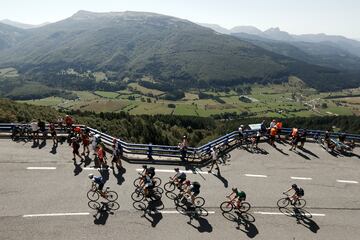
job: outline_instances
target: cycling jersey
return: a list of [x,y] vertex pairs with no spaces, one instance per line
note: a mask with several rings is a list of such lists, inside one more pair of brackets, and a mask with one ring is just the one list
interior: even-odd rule
[[182,179],[181,180],[183,179],[184,181],[186,178],[186,174],[183,172],[179,172],[174,176],[178,179]]
[[93,178],[94,183],[99,184],[100,184],[104,183],[103,179],[100,175],[99,177],[95,176]]
[[242,200],[245,200],[246,199],[246,195],[245,192],[241,191],[237,191],[239,192],[236,192],[236,197],[237,197]]

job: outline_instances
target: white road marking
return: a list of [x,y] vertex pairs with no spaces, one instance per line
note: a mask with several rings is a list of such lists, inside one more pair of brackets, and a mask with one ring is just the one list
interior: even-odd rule
[[[197,174],[195,173],[204,174],[210,174],[207,172],[199,171],[195,170],[197,171],[184,170],[180,170],[178,171],[186,173],[190,173]],[[175,173],[175,171],[174,170],[160,169],[156,169],[155,171],[156,173],[160,172],[169,173]],[[144,170],[142,169],[136,169],[137,172],[141,172]]]
[[40,217],[57,216],[82,216],[91,214],[87,212],[86,212],[82,212],[84,213],[61,213],[45,214],[35,214],[27,215],[23,215],[24,218],[31,217]]
[[[278,212],[254,212],[255,214],[268,215],[288,215],[290,214]],[[326,216],[325,214],[317,213],[305,213],[305,216]],[[296,213],[291,213],[292,216],[297,215]]]
[[250,177],[256,177],[263,178],[267,178],[267,176],[265,175],[260,175],[248,174],[244,174],[245,176]]
[[312,180],[312,178],[306,177],[291,177],[291,179],[304,180]]
[[89,170],[96,171],[103,170],[101,171],[108,170],[112,170],[109,168],[97,168],[89,167],[85,167],[81,169],[85,170]]
[[348,180],[336,180],[337,182],[344,183],[349,183],[358,184],[359,182],[358,181]]
[[[165,211],[160,210],[162,211],[158,211],[159,213],[166,214],[180,214],[180,212],[178,211],[163,210]],[[210,214],[214,214],[216,212],[214,211],[209,211],[206,213]],[[183,212],[182,213],[186,212],[187,213],[197,212],[195,211],[185,211]]]
[[54,170],[57,168],[55,167],[28,167],[25,169],[30,170]]

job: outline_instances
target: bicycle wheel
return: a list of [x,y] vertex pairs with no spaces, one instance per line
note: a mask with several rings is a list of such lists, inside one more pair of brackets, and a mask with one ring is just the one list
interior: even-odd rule
[[178,197],[177,196],[174,192],[166,192],[165,194],[169,199],[174,200]]
[[142,178],[140,177],[138,178],[136,178],[133,183],[133,184],[135,187],[139,187],[140,186],[140,182]]
[[223,201],[225,202],[221,203],[220,208],[223,212],[227,212],[226,213],[231,211],[233,208],[233,203],[232,205],[231,201]]
[[168,183],[164,184],[164,188],[166,192],[173,192],[175,189],[175,183],[173,182],[166,182]]
[[282,198],[278,200],[277,204],[279,208],[284,208],[288,206],[290,202],[289,198]]
[[153,190],[154,192],[158,192],[161,196],[162,195],[164,191],[161,187],[157,187],[155,186]]
[[153,177],[152,180],[155,186],[155,187],[159,187],[161,184],[161,179],[157,177]]
[[95,210],[100,209],[101,206],[99,205],[101,204],[95,201],[90,201],[89,200],[88,205],[90,208]]
[[136,201],[133,203],[133,207],[137,210],[142,210],[142,211],[146,209],[146,204],[143,202],[138,201],[137,203]]
[[90,201],[97,201],[99,198],[99,193],[96,191],[90,190],[87,192],[87,196]]
[[249,211],[249,210],[251,207],[249,203],[247,202],[242,202],[239,210],[242,212],[246,212]]
[[112,210],[117,210],[121,207],[120,206],[117,202],[111,202],[107,203],[108,208]]
[[253,216],[250,214],[246,212],[243,212],[240,216],[244,221],[249,222],[255,222],[255,220],[254,216]]
[[118,194],[114,191],[108,191],[106,194],[106,198],[109,202],[113,202],[117,200],[118,198]]
[[194,200],[194,205],[197,207],[202,207],[205,203],[205,199],[201,197],[196,197]]
[[295,207],[300,209],[304,207],[306,204],[306,203],[305,199],[298,199],[295,203],[294,205]]
[[143,200],[145,196],[144,197],[144,193],[140,190],[136,190],[132,193],[131,197],[134,201],[138,202]]
[[159,189],[154,189],[151,194],[151,197],[150,198],[157,201],[161,199],[162,195],[158,190]]

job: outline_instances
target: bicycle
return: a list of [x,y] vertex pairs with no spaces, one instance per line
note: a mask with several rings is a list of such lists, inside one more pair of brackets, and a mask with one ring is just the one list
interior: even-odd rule
[[240,207],[238,207],[236,203],[235,204],[236,199],[232,199],[234,200],[225,201],[220,204],[220,208],[223,212],[227,213],[233,210],[234,209],[238,210],[242,213],[248,212],[249,211],[251,207],[250,203],[243,201],[240,203]]
[[174,179],[173,181],[170,177],[170,180],[166,183],[164,184],[164,188],[166,192],[173,192],[177,187],[181,192],[183,189],[183,185],[185,184],[178,182],[180,181],[176,182]]
[[299,209],[303,208],[306,204],[306,200],[301,198],[299,198],[293,203],[288,194],[282,193],[288,197],[285,197],[278,200],[277,205],[280,208],[284,208],[288,206],[290,204],[296,208],[300,208]]
[[110,188],[108,187],[101,193],[96,186],[97,185],[93,183],[91,189],[87,192],[87,196],[90,201],[97,201],[100,197],[101,196],[107,200],[107,201],[112,202],[116,201],[118,198],[118,194],[114,191],[109,191]]
[[[175,199],[174,200],[176,205],[180,206],[184,206],[191,202],[191,197],[189,193],[179,193]],[[194,200],[194,206],[198,208],[198,207],[202,207],[205,203],[205,199],[202,197],[198,197],[197,195]],[[185,203],[184,201],[185,199]]]
[[[145,199],[145,193],[143,188],[141,187],[137,187],[133,193],[131,195],[132,200],[136,201],[134,202],[139,202]],[[148,189],[149,192],[147,198],[153,198],[156,200],[160,200],[162,196],[162,191],[164,191],[160,188],[155,186],[154,188],[150,189]]]

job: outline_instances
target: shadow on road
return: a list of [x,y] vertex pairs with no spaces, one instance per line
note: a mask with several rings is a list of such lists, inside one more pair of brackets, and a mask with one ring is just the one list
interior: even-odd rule
[[228,220],[236,223],[237,224],[236,229],[237,229],[245,233],[249,238],[253,238],[259,233],[257,227],[252,223],[255,222],[255,218],[251,214],[247,213],[243,213],[241,212],[235,211],[235,213],[230,212],[228,213],[223,212],[222,215]]
[[309,150],[308,149],[299,147],[299,149],[305,153],[306,153],[313,156],[317,158],[320,158],[318,156]]
[[316,222],[311,219],[312,217],[311,213],[304,209],[294,208],[289,208],[285,207],[287,208],[279,208],[279,211],[283,213],[284,213],[284,215],[295,218],[297,223],[302,225],[310,230],[311,232],[316,233],[317,233],[320,228]]
[[109,214],[113,215],[115,213],[110,209],[106,203],[102,202],[102,204],[100,208],[97,211],[95,215],[92,216],[96,219],[94,219],[94,224],[99,225],[105,225],[109,216]]
[[126,169],[124,168],[120,168],[122,169],[116,168],[118,169],[117,174],[114,167],[112,170],[114,176],[117,180],[117,184],[120,185],[126,180],[124,178],[123,175],[124,174],[126,173]]
[[217,178],[223,183],[225,188],[228,188],[228,180],[221,175],[220,171],[219,170],[217,174],[213,174],[212,172],[212,174]]
[[78,174],[81,173],[83,169],[82,170],[81,164],[83,163],[76,164],[78,163],[74,162],[74,168],[75,166],[73,173],[74,171],[74,176],[80,175]]
[[164,208],[164,205],[162,201],[160,200],[151,200],[153,201],[149,201],[147,206],[143,209],[144,211],[143,215],[141,216],[150,222],[152,227],[156,227],[156,225],[160,222],[163,217],[161,212],[158,211]]

